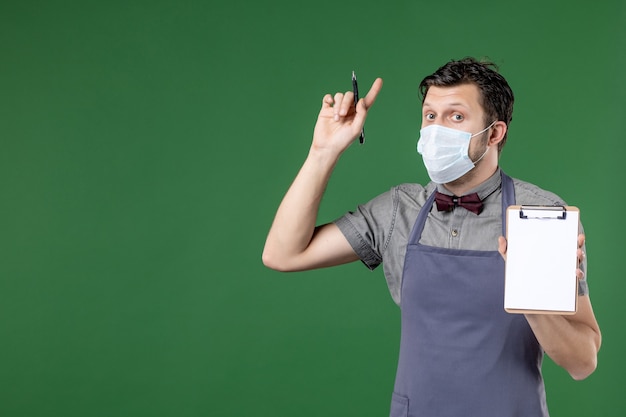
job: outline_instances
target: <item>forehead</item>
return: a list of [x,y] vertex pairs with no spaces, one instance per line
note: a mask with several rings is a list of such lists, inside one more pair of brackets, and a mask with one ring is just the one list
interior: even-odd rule
[[423,107],[434,108],[445,108],[459,106],[475,111],[481,111],[482,107],[480,103],[480,92],[477,86],[473,84],[463,84],[455,86],[443,87],[433,86],[429,88],[423,103]]

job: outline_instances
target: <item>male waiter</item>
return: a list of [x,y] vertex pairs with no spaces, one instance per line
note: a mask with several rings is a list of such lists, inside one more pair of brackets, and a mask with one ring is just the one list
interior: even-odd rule
[[579,235],[578,310],[575,315],[513,315],[503,311],[504,259],[506,255],[505,210],[509,205],[566,205],[560,197],[529,183],[508,177],[500,168],[498,162],[512,117],[514,95],[506,80],[488,63],[469,58],[449,62],[421,81],[422,125],[417,147],[432,181],[426,185],[402,183],[330,224],[316,225],[317,213],[327,182],[342,152],[359,136],[368,113],[382,87],[382,80],[377,78],[366,96],[354,107],[352,92],[324,96],[309,154],[278,209],[262,255],[266,266],[280,271],[297,271],[331,266],[359,260],[372,269],[382,263],[391,295],[401,308],[402,330],[399,359],[390,416],[548,416],[541,366],[544,351],[576,380],[587,378],[595,369],[602,336],[591,306],[585,274],[586,266],[584,235]]

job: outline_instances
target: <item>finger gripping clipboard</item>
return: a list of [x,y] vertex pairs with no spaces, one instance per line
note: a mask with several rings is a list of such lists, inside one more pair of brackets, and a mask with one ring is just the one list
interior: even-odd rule
[[523,206],[517,205],[507,207],[507,252],[505,266],[505,281],[504,310],[510,313],[558,314],[575,314],[577,310],[577,300],[578,284],[576,274],[578,266],[577,251],[578,247],[579,211],[577,207],[569,206]]

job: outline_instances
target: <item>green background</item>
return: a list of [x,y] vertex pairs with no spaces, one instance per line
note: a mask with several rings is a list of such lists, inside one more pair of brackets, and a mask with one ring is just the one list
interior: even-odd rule
[[468,55],[494,59],[516,92],[516,109],[501,163],[508,174],[550,189],[580,208],[587,235],[591,295],[604,337],[597,372],[578,383],[549,360],[543,365],[552,416],[623,416],[626,409],[624,386],[626,340],[623,329],[625,278],[621,264],[624,230],[624,114],[626,98],[626,3],[622,0],[590,1],[330,1],[106,1],[1,1],[0,8],[0,416],[387,416],[399,345],[399,311],[388,294],[381,268],[371,273],[358,263],[314,272],[283,274],[264,268],[260,259],[265,236],[280,200],[307,154],[315,119],[324,93],[350,89],[350,71],[356,70],[363,91],[379,75],[386,83],[366,123],[367,144],[349,147],[330,182],[319,220],[329,221],[398,183],[428,181],[415,149],[420,123],[417,84],[447,60]]

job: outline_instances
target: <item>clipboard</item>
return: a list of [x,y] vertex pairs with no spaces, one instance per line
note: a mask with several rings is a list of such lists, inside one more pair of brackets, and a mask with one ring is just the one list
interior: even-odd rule
[[505,265],[505,281],[504,310],[511,313],[556,314],[571,315],[577,312],[578,281],[576,275],[578,264],[577,256],[579,225],[579,208],[572,206],[526,206],[516,205],[507,207],[506,217],[507,225],[507,253]]

